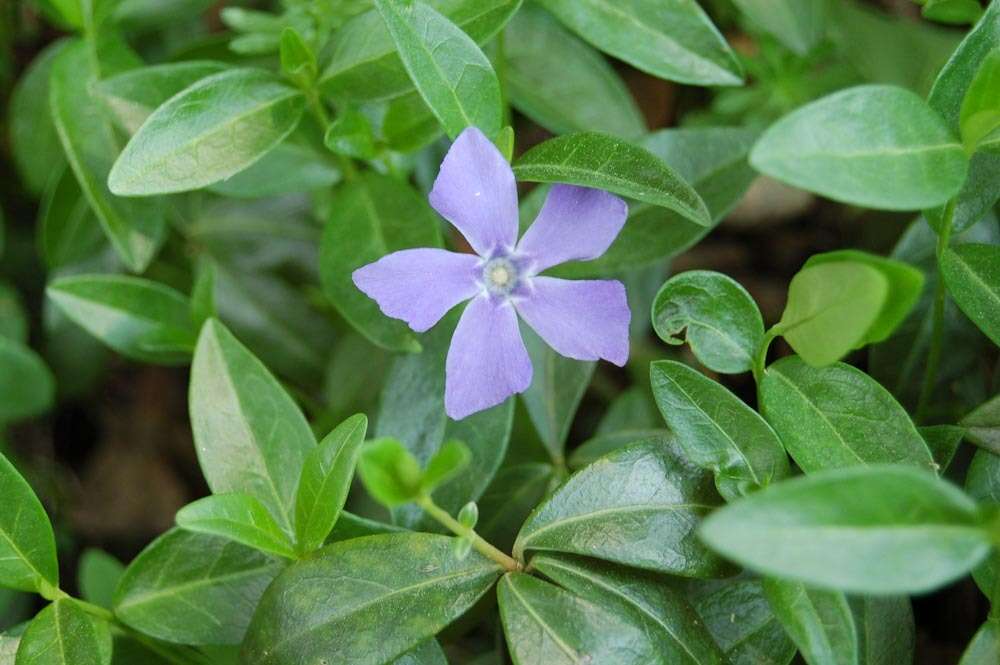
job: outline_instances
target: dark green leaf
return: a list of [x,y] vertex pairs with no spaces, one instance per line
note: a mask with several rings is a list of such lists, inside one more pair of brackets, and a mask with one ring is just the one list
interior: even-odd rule
[[557,137],[536,146],[524,154],[515,162],[514,171],[518,179],[536,182],[560,182],[601,189],[672,210],[694,223],[709,227],[711,221],[709,211],[697,192],[669,166],[647,150],[609,135],[592,132],[584,132]]
[[[966,492],[974,499],[984,504],[995,506],[1000,505],[1000,455],[985,449],[976,451],[968,470],[965,483]],[[996,596],[998,577],[1000,573],[1000,553],[994,551],[973,573],[973,577],[982,592],[995,603],[1000,600]]]
[[974,501],[953,486],[925,472],[895,465],[832,470],[787,481],[745,498],[712,514],[700,529],[700,537],[714,549],[737,562],[763,573],[817,586],[853,592],[883,594],[923,592],[941,586],[968,572],[990,552],[990,535],[979,523],[980,518]]
[[67,166],[58,175],[53,177],[43,193],[38,222],[41,236],[41,250],[47,264],[51,269],[78,262],[95,254],[104,244],[104,234],[72,171]]
[[765,0],[733,0],[738,8],[751,20],[799,55],[805,55],[821,41],[824,35],[826,24],[827,5],[821,0],[780,0],[769,2]]
[[21,637],[16,659],[16,665],[110,665],[112,653],[112,638],[107,623],[89,616],[74,599],[64,597],[56,600],[33,619]]
[[568,460],[568,465],[574,470],[582,468],[613,451],[635,444],[648,442],[675,449],[679,449],[674,434],[665,429],[652,429],[631,430],[627,429],[605,434],[598,434],[589,439],[573,450]]
[[50,598],[59,584],[59,577],[54,536],[50,522],[41,503],[29,485],[6,457],[0,454],[0,496],[4,497],[0,518],[0,586],[27,591],[36,591]]
[[173,529],[150,544],[126,569],[114,598],[114,614],[127,625],[143,633],[166,641],[190,644],[239,644],[242,640],[254,608],[266,588],[284,566],[279,560],[227,539]]
[[[293,564],[272,584],[258,606],[243,648],[243,661],[248,665],[299,665],[305,662],[341,662],[348,661],[361,665],[381,665],[437,633],[473,605],[492,586],[502,569],[474,551],[461,561],[451,556],[452,538],[427,534],[408,533],[365,537],[337,543],[322,549],[312,558]],[[380,621],[390,615],[392,622]]]
[[763,582],[763,590],[774,613],[798,647],[808,665],[857,665],[858,641],[854,619],[846,596],[840,592],[815,589],[797,582],[766,578]]
[[545,496],[554,480],[554,470],[551,465],[539,463],[524,463],[501,469],[483,494],[479,502],[481,517],[477,530],[483,538],[505,551],[509,551],[515,539],[518,529],[523,521]]
[[263,504],[251,495],[239,493],[227,493],[205,497],[183,507],[177,512],[176,519],[178,526],[185,530],[222,537],[254,548],[263,552],[293,559],[295,554],[289,535],[281,529]]
[[857,630],[858,642],[858,665],[892,665],[912,663],[915,644],[915,629],[913,613],[909,597],[903,596],[856,596],[848,598]]
[[940,271],[949,292],[962,310],[995,344],[1000,345],[1000,246],[983,244],[964,244],[944,251],[940,258]]
[[514,547],[515,558],[523,559],[525,550],[561,551],[600,558],[636,567],[688,576],[713,576],[727,572],[725,566],[708,552],[693,534],[701,517],[720,503],[709,475],[656,444],[643,444],[616,451],[578,472],[533,511],[522,527]]
[[413,501],[421,495],[422,472],[418,461],[399,440],[388,438],[380,438],[368,444],[362,449],[358,464],[358,474],[371,496],[387,507],[391,508]]
[[115,590],[126,568],[119,560],[100,549],[87,548],[80,557],[78,573],[78,582],[82,599],[107,609],[111,609]]
[[936,469],[942,474],[947,470],[965,434],[965,428],[949,425],[920,426],[918,430],[925,442],[933,457]]
[[442,135],[443,131],[433,114],[418,93],[414,91],[388,101],[385,105],[385,113],[382,119],[381,134],[384,141],[391,149],[403,152],[412,152],[424,147]]
[[12,341],[24,344],[28,341],[29,326],[26,312],[18,292],[10,285],[0,280],[0,335]]
[[373,130],[369,119],[362,113],[356,110],[348,108],[338,114],[325,133],[324,142],[328,149],[335,153],[358,159],[373,159],[376,155],[376,147],[374,141]]
[[35,416],[45,411],[52,405],[55,390],[54,379],[49,369],[41,358],[28,346],[5,337],[0,337],[0,424]]
[[382,534],[400,533],[408,531],[406,529],[387,523],[361,517],[345,510],[341,512],[333,529],[325,542],[330,543],[368,536]]
[[961,420],[960,425],[966,429],[968,439],[977,445],[1000,455],[1000,392],[992,398],[981,404]]

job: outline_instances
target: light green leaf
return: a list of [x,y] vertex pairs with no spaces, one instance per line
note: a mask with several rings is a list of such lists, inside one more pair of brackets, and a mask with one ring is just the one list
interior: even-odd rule
[[613,452],[575,474],[532,512],[522,527],[513,548],[514,556],[522,561],[526,550],[558,551],[586,555],[640,568],[687,576],[715,576],[726,572],[725,566],[707,552],[694,534],[701,517],[721,503],[708,474],[656,444],[641,444]]
[[764,419],[723,386],[690,367],[674,361],[658,361],[651,364],[650,372],[653,395],[662,414],[678,445],[691,462],[714,473],[716,486],[722,496],[730,500],[767,486],[789,474],[789,462],[781,441]]
[[556,137],[538,145],[523,154],[514,164],[514,173],[518,179],[536,182],[560,182],[601,189],[672,210],[696,224],[709,227],[711,221],[708,209],[696,191],[669,166],[647,150],[609,135],[592,132],[584,132]]
[[35,351],[23,344],[4,336],[0,336],[0,424],[35,416],[47,410],[52,404],[55,391],[55,383],[51,372],[42,359]]
[[192,363],[189,402],[193,434],[202,471],[213,493],[244,492],[260,500],[286,532],[291,532],[296,488],[305,458],[315,445],[314,437],[299,408],[266,368],[220,323],[212,318],[202,328]]
[[340,179],[340,172],[331,164],[326,156],[303,142],[293,142],[294,136],[280,144],[246,169],[227,179],[208,186],[209,191],[229,197],[253,199],[319,190],[330,187]]
[[923,471],[896,466],[876,466],[827,471],[786,481],[733,503],[708,517],[698,535],[717,552],[755,571],[820,587],[860,593],[886,594],[919,593],[941,586],[968,572],[991,552],[990,535],[982,526],[975,502],[952,485]]
[[883,387],[860,370],[842,363],[815,369],[794,356],[781,359],[766,370],[760,384],[761,412],[778,434],[789,454],[806,473],[851,466],[892,463],[909,465],[929,472],[937,468],[926,444],[907,413]]
[[653,303],[651,317],[654,330],[663,341],[673,345],[688,343],[697,359],[708,368],[721,373],[742,373],[750,370],[764,333],[763,321],[757,305],[743,287],[729,277],[717,272],[700,270],[685,272],[674,276],[663,284]]
[[949,24],[973,24],[983,13],[982,6],[978,0],[927,0],[923,4],[922,12],[923,17],[931,20]]
[[288,534],[283,532],[265,506],[251,495],[239,493],[227,493],[205,497],[183,507],[177,512],[176,519],[178,526],[185,530],[222,537],[254,548],[263,552],[289,558],[295,558],[295,553]]
[[80,557],[78,573],[78,582],[82,599],[107,609],[111,609],[116,588],[125,570],[125,566],[116,558],[99,549],[93,548],[87,548]]
[[797,54],[806,55],[821,41],[824,35],[826,24],[827,5],[821,0],[737,0],[733,2],[750,19]]
[[808,665],[858,665],[858,639],[853,616],[846,596],[842,593],[811,588],[801,583],[765,577],[763,581],[763,590],[775,614],[797,646]]
[[989,52],[982,62],[966,93],[961,106],[959,119],[961,136],[967,149],[972,153],[980,143],[984,139],[1000,126],[1000,45]]
[[958,665],[992,665],[1000,660],[1000,620],[994,618],[984,623],[975,634],[964,652]]
[[321,546],[336,522],[346,501],[369,421],[363,414],[357,414],[347,419],[330,432],[306,457],[297,491],[295,507],[295,522],[297,546],[300,552],[311,552]]
[[948,291],[965,314],[975,323],[978,328],[1000,347],[1000,246],[983,244],[965,244],[945,250],[940,258],[940,270]]
[[164,103],[147,119],[128,143],[111,170],[107,181],[111,191],[119,196],[146,196],[198,189],[225,179],[247,168],[275,147],[296,128],[305,106],[304,95],[265,70],[242,68],[226,71],[201,79]]
[[358,463],[358,474],[371,496],[386,507],[391,508],[416,500],[421,494],[422,471],[418,461],[400,441],[390,438],[380,438],[367,444],[362,450]]
[[49,104],[50,77],[55,58],[67,45],[67,40],[57,40],[40,52],[24,71],[11,93],[7,119],[11,152],[14,164],[26,188],[35,195],[41,193],[65,160],[59,137],[54,126]]
[[[432,636],[469,609],[492,586],[502,569],[474,551],[460,561],[451,556],[452,538],[428,534],[404,533],[365,537],[336,543],[319,551],[315,556],[292,565],[274,582],[260,601],[243,648],[242,662],[251,665],[294,665],[326,659],[333,663],[349,661],[358,665],[382,665]],[[379,617],[393,616],[393,621],[384,624]]]
[[110,665],[112,653],[112,638],[107,623],[87,614],[76,601],[70,598],[59,598],[40,612],[30,623],[21,638],[16,657],[16,665]]
[[282,561],[227,539],[174,529],[154,540],[127,568],[115,593],[114,610],[116,617],[132,628],[158,639],[185,644],[240,644],[254,609],[263,592],[283,567]]
[[427,463],[420,484],[423,492],[429,493],[464,470],[471,462],[471,453],[465,444],[457,440],[445,441]]
[[1000,455],[1000,392],[987,401],[981,404],[963,418],[959,423],[966,431],[967,438],[972,442],[981,447]]
[[542,0],[541,4],[571,29],[598,48],[659,78],[695,85],[741,85],[742,70],[737,59],[719,32],[695,0],[627,0],[621,3],[610,0]]
[[0,454],[0,496],[4,497],[0,518],[0,586],[26,591],[37,591],[50,599],[59,583],[55,541],[51,524],[42,505],[29,485],[6,457]]
[[197,331],[190,313],[190,303],[184,295],[165,285],[147,279],[118,275],[95,275],[76,275],[55,280],[48,285],[46,293],[64,314],[91,334],[120,353],[140,361],[168,364],[186,363],[190,358],[197,336]]
[[941,205],[958,193],[964,183],[968,168],[967,157],[941,118],[914,93],[894,86],[866,85],[843,90],[806,105],[773,124],[755,145],[750,157],[751,164],[761,172],[798,187],[844,202],[878,209],[913,210]]

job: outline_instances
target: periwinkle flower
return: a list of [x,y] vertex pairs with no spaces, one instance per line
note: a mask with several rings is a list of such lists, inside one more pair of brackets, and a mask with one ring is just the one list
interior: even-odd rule
[[431,205],[461,232],[477,255],[432,248],[407,249],[392,253],[353,272],[355,286],[376,301],[384,314],[404,321],[417,333],[430,329],[453,307],[469,299],[453,336],[446,360],[445,412],[456,420],[498,404],[532,384],[532,366],[519,330],[518,315],[559,355],[585,361],[603,359],[622,367],[628,359],[630,314],[624,286],[617,280],[567,280],[541,275],[544,270],[570,260],[593,260],[604,253],[621,230],[627,215],[626,202],[604,191],[568,185],[553,185],[537,218],[518,243],[518,201],[514,175],[505,158],[478,128],[463,130],[445,157],[429,197]]

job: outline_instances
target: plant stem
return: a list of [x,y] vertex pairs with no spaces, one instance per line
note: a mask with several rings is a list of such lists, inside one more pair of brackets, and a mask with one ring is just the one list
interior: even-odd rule
[[759,386],[765,369],[768,350],[772,341],[782,333],[780,329],[776,323],[765,334],[760,343],[755,357],[753,361],[752,370],[755,382]]
[[469,539],[473,548],[483,555],[492,560],[509,571],[519,571],[523,567],[520,563],[485,540],[472,529],[463,525],[455,519],[446,511],[435,504],[429,495],[424,494],[417,501],[418,505],[433,518],[446,527],[458,536]]
[[[915,415],[915,419],[920,423],[924,420],[936,382],[941,358],[943,342],[944,314],[947,295],[943,281],[938,267],[934,295],[932,317],[932,327],[930,343],[925,371]],[[936,257],[939,266],[941,254],[949,247],[953,223],[956,202],[953,198],[947,205],[943,215],[942,226],[939,232],[936,250]]]

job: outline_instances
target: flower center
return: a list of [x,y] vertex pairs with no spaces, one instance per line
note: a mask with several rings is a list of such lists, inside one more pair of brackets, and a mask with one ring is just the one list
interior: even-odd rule
[[511,260],[505,257],[497,257],[487,261],[483,266],[483,278],[487,291],[494,295],[509,295],[517,285],[518,279],[518,269]]

